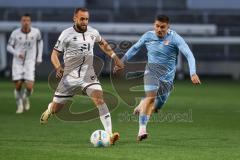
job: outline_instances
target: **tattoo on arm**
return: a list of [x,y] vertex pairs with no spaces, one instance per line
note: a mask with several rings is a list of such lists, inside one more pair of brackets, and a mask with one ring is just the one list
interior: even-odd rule
[[102,39],[99,43],[98,41],[99,45],[103,46],[101,45],[104,45],[104,43]]

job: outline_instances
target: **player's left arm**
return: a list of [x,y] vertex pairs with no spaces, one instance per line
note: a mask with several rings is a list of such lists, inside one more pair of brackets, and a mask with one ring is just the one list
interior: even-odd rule
[[116,69],[117,67],[117,70],[125,68],[124,67],[124,65],[113,50],[112,49],[105,39],[101,38],[101,41],[99,42],[98,43],[102,51],[109,56],[114,60],[116,68],[115,66]]
[[193,84],[201,84],[201,83],[200,79],[196,73],[196,68],[195,59],[192,52],[191,51],[189,47],[182,37],[178,35],[176,35],[176,43],[178,47],[178,48],[180,51],[186,58],[187,59],[190,72],[191,80]]
[[41,63],[42,61],[43,47],[43,42],[40,31],[38,29],[37,43],[37,47],[38,45],[37,50],[38,54],[37,55],[37,64]]

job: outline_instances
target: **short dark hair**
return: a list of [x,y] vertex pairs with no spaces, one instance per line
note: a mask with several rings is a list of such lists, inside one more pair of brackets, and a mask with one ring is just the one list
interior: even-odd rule
[[23,14],[21,17],[27,17],[31,18],[31,15],[28,13]]
[[165,15],[157,15],[155,19],[155,20],[166,23],[169,23],[170,21],[169,17]]
[[79,7],[74,10],[74,14],[76,14],[80,11],[84,12],[88,12],[88,9],[87,8]]

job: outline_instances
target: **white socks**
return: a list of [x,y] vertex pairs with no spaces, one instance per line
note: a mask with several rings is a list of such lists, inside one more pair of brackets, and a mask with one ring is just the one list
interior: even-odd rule
[[147,132],[146,131],[147,124],[149,120],[150,116],[142,113],[140,113],[139,118],[139,133],[138,134],[140,135]]
[[52,103],[49,103],[48,108],[49,109],[47,109],[50,114],[54,114],[52,112]]
[[26,89],[24,89],[22,96],[23,100],[24,98],[28,98],[33,92],[33,90],[30,91]]
[[16,101],[18,107],[22,107],[23,109],[23,106],[22,93],[20,89],[19,91],[15,89],[14,92],[14,94]]
[[97,107],[99,111],[100,119],[103,125],[106,132],[110,134],[111,137],[112,133],[112,127],[111,116],[109,112],[109,110],[106,104],[104,102],[104,104],[97,106]]

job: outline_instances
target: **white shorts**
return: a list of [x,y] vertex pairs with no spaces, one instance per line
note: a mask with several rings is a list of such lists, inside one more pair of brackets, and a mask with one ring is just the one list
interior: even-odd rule
[[13,63],[12,68],[12,80],[14,81],[19,80],[23,80],[34,81],[35,79],[35,63],[31,62],[25,62],[25,64],[24,65],[16,63]]
[[74,95],[84,93],[82,94],[87,94],[89,97],[93,91],[96,90],[102,91],[102,89],[101,85],[96,76],[93,70],[89,70],[85,76],[77,77],[70,75],[72,74],[64,75],[59,83],[54,95],[53,102],[59,103],[63,104],[74,96]]

